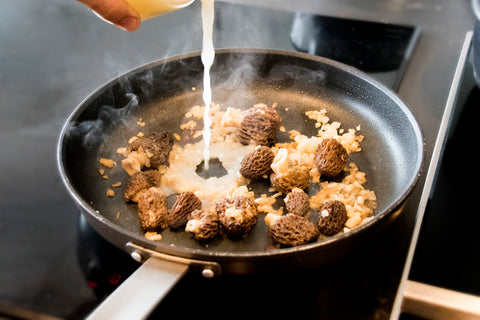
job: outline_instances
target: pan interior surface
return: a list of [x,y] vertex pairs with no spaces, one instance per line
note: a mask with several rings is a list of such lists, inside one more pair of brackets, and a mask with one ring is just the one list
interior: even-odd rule
[[[339,121],[343,129],[360,128],[359,134],[365,136],[361,152],[349,154],[349,161],[354,161],[367,176],[366,188],[374,190],[378,199],[372,224],[388,215],[404,201],[416,182],[422,159],[422,138],[416,122],[404,104],[392,93],[357,71],[324,59],[303,55],[269,51],[221,51],[217,53],[212,72],[213,101],[224,108],[231,107],[247,109],[258,103],[277,104],[276,110],[282,118],[286,132],[280,132],[277,137],[278,142],[290,142],[288,130],[295,129],[306,135],[316,135],[315,123],[304,115],[304,111],[326,109],[330,121]],[[63,133],[60,149],[67,185],[74,196],[98,222],[112,228],[114,233],[122,233],[135,242],[160,251],[203,257],[240,255],[244,254],[271,255],[273,241],[264,222],[264,214],[260,212],[258,222],[248,237],[241,239],[218,237],[207,244],[198,243],[189,232],[166,230],[161,231],[163,241],[154,242],[146,239],[137,219],[137,205],[124,202],[123,192],[128,176],[120,164],[123,157],[116,152],[118,148],[127,146],[128,140],[140,132],[147,133],[163,130],[179,132],[179,125],[185,121],[185,113],[193,106],[202,104],[202,83],[203,69],[198,53],[151,64],[135,70],[105,85],[84,101],[73,114]],[[106,170],[109,179],[104,179],[99,173],[99,158],[114,159],[118,165]],[[250,184],[257,197],[264,193],[274,194],[268,191],[269,182]],[[106,197],[106,189],[113,189],[116,193],[114,197]],[[368,232],[368,226],[351,232]],[[325,244],[320,241],[308,246],[319,247]],[[309,191],[310,197],[319,190],[312,187]],[[112,184],[121,181],[122,187],[112,188]],[[342,239],[344,233],[332,237]],[[169,206],[173,204],[174,199],[169,198]],[[273,251],[281,253],[283,249]]]

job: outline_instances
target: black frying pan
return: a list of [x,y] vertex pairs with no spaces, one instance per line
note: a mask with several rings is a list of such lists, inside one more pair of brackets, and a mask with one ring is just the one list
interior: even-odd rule
[[[113,80],[97,90],[76,108],[63,129],[58,148],[58,161],[62,178],[68,190],[91,225],[109,241],[132,254],[135,259],[154,261],[167,260],[199,270],[206,276],[218,276],[220,272],[241,273],[277,268],[289,268],[321,265],[348,253],[364,239],[371,236],[399,213],[418,179],[423,153],[423,141],[418,125],[407,107],[396,95],[379,83],[353,68],[327,59],[309,55],[268,50],[223,50],[217,52],[212,72],[213,101],[222,105],[246,109],[259,102],[269,104],[278,103],[278,111],[287,130],[292,128],[315,135],[312,124],[302,113],[307,110],[326,108],[331,121],[340,121],[345,129],[361,126],[360,133],[366,137],[362,144],[363,151],[349,156],[367,175],[367,188],[375,190],[378,198],[378,206],[375,210],[373,219],[350,232],[338,234],[326,240],[298,247],[266,250],[272,243],[261,213],[257,225],[247,238],[242,240],[214,239],[207,247],[195,241],[190,233],[166,230],[162,232],[163,240],[159,242],[147,240],[138,223],[136,204],[126,204],[123,198],[123,188],[117,189],[117,196],[110,198],[105,196],[105,191],[113,182],[120,181],[125,185],[128,176],[119,165],[107,171],[110,179],[105,181],[98,174],[100,156],[121,162],[122,157],[116,154],[116,148],[127,145],[127,140],[139,131],[148,132],[162,130],[177,131],[186,111],[195,105],[202,105],[202,91],[203,68],[199,53],[185,55],[145,65]],[[262,192],[266,191],[266,186],[257,185],[255,191]],[[288,134],[279,133],[278,141],[286,140]],[[140,128],[137,123],[141,117],[147,125]]]

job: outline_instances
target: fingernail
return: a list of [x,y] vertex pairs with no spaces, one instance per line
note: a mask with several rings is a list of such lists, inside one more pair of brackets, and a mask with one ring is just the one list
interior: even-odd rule
[[120,21],[120,22],[118,25],[118,26],[127,31],[133,31],[137,29],[140,23],[140,20],[132,16],[129,16]]

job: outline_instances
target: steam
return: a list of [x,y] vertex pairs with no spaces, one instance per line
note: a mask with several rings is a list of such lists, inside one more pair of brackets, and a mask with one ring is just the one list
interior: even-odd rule
[[224,61],[221,69],[216,69],[215,78],[215,83],[218,88],[222,90],[228,90],[230,91],[247,87],[247,84],[251,83],[252,80],[259,77],[259,68],[263,61],[263,57],[261,56],[232,54],[226,61]]
[[138,97],[134,94],[128,92],[125,96],[129,101],[126,105],[120,108],[115,108],[108,105],[104,105],[99,108],[98,115],[95,120],[78,121],[73,123],[67,134],[70,135],[87,150],[94,150],[102,140],[103,135],[109,130],[107,129],[122,125],[127,125],[129,119],[136,110],[139,104]]
[[280,57],[268,54],[250,52],[238,53],[240,54],[231,53],[226,57],[217,54],[217,61],[220,63],[214,69],[212,76],[213,84],[213,101],[222,105],[240,108],[247,108],[254,105],[245,105],[245,103],[268,103],[268,101],[258,101],[258,94],[265,96],[259,91],[267,92],[262,89],[272,88],[278,90],[304,91],[306,84],[316,84],[320,89],[327,78],[327,71],[319,64],[305,65],[294,61],[297,57]]
[[280,62],[275,65],[269,72],[269,79],[273,82],[280,82],[304,84],[309,83],[316,83],[321,84],[326,78],[326,71],[322,70],[312,70],[312,69],[296,65],[292,65],[292,63],[286,62]]
[[[150,97],[155,89],[153,84],[153,80],[154,76],[153,75],[153,71],[150,69],[142,73],[138,78],[138,79],[142,84],[140,87],[141,93],[142,91],[143,96]],[[128,93],[130,91],[124,90]],[[129,82],[128,79],[125,81]]]

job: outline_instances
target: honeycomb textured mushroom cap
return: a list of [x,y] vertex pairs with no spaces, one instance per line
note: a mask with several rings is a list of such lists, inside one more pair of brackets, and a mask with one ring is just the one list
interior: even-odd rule
[[302,189],[307,189],[310,183],[309,169],[303,166],[293,166],[288,168],[287,172],[282,174],[278,174],[272,173],[270,176],[270,181],[273,188],[278,191],[286,194],[295,188]]
[[168,223],[167,209],[166,202],[166,198],[163,192],[160,188],[155,187],[151,187],[145,192],[140,196],[138,203],[138,215],[141,227],[146,231],[154,231],[165,228]]
[[238,237],[236,236],[244,237],[251,231],[256,224],[258,219],[258,213],[256,205],[253,199],[245,196],[238,196],[231,198],[226,197],[218,200],[216,202],[215,208],[219,218],[220,224],[229,237],[230,236]]
[[335,200],[325,200],[322,204],[319,209],[318,227],[321,233],[325,235],[330,236],[335,235],[343,229],[348,218],[347,213],[346,207],[341,201]]
[[333,177],[339,174],[345,167],[347,163],[348,158],[348,154],[346,150],[342,145],[342,144],[335,139],[331,138],[323,139],[319,144],[315,152],[314,159],[317,167],[320,173],[321,174],[329,177]]
[[282,245],[289,246],[297,246],[309,243],[315,240],[319,234],[315,225],[304,217],[291,213],[285,215],[274,219],[270,226],[270,233],[274,240]]
[[308,194],[302,190],[297,188],[293,188],[286,196],[284,200],[288,213],[292,213],[300,216],[304,216],[308,211],[310,207]]
[[273,145],[276,141],[276,135],[281,126],[282,120],[281,118],[275,110],[263,104],[259,104],[245,111],[244,115],[237,132],[237,137],[241,143],[246,144],[255,143],[253,144],[268,146]]
[[271,171],[271,165],[275,157],[274,153],[269,147],[263,146],[258,146],[255,150],[248,154],[242,159],[241,164],[240,172],[243,177],[253,180],[257,180],[270,173]]
[[196,239],[203,242],[208,241],[212,239],[218,234],[219,230],[219,219],[217,214],[215,210],[211,210],[205,211],[201,209],[198,209],[191,212],[188,217],[188,222],[185,230],[193,233]]
[[169,227],[176,229],[181,228],[185,226],[188,220],[188,215],[193,211],[197,209],[201,209],[202,204],[200,199],[192,192],[183,192],[177,196],[176,200],[171,209],[168,215],[168,223]]
[[156,170],[148,170],[146,171],[139,171],[135,173],[129,177],[124,191],[124,198],[128,201],[138,202],[139,199],[142,193],[146,192],[150,187],[156,187],[160,185],[162,176],[160,172]]
[[151,167],[157,169],[161,165],[168,161],[169,154],[173,146],[174,138],[172,134],[166,131],[159,132],[153,132],[150,134],[148,136],[136,139],[130,143],[129,148],[132,150],[138,150],[140,147],[146,152],[150,159],[150,163]]

